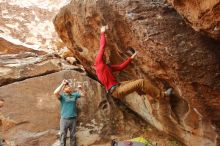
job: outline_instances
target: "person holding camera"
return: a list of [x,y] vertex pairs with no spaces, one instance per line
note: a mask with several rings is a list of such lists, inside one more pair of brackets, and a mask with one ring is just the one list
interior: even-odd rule
[[160,99],[161,98],[165,96],[170,96],[172,92],[172,88],[167,89],[169,90],[163,91],[161,90],[157,87],[149,80],[145,79],[141,79],[128,81],[122,82],[118,82],[116,78],[112,72],[121,71],[127,67],[135,57],[137,54],[136,50],[131,57],[130,57],[122,63],[120,64],[107,64],[106,61],[104,53],[105,51],[105,46],[106,42],[105,37],[105,32],[108,27],[102,25],[101,29],[100,44],[100,48],[97,55],[95,59],[95,64],[96,74],[100,82],[104,85],[106,90],[108,94],[110,94],[114,97],[120,99],[124,98],[127,95],[135,91],[141,95],[142,94],[147,94],[154,98]]
[[75,92],[73,92],[73,90],[69,81],[67,80],[63,80],[62,82],[57,88],[54,92],[54,93],[59,100],[60,101],[61,109],[60,114],[61,112],[60,125],[60,145],[62,146],[66,146],[67,131],[69,130],[70,132],[70,146],[76,146],[76,122],[77,112],[76,103],[77,99],[84,95],[84,91],[82,89],[82,85],[80,84],[78,84],[77,88],[79,89]]

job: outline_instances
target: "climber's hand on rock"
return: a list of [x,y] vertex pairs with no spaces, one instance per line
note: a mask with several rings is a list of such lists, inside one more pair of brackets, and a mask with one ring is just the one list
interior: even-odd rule
[[102,26],[101,28],[101,32],[105,32],[106,28],[106,26]]
[[134,51],[136,52],[131,56],[132,59],[137,55],[138,51]]

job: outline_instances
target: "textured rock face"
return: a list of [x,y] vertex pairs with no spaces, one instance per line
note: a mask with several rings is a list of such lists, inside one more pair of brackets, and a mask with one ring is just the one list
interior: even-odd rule
[[8,130],[3,131],[3,137],[10,146],[18,145],[19,146],[30,146],[34,145],[43,146],[58,146],[59,144],[58,138],[59,126],[59,102],[53,94],[53,91],[63,79],[77,79],[77,81],[83,82],[87,95],[79,99],[78,102],[77,135],[77,145],[110,145],[111,139],[115,138],[128,139],[132,137],[152,135],[151,143],[153,140],[159,144],[164,144],[167,146],[173,146],[169,142],[166,136],[158,136],[164,134],[153,129],[147,124],[142,121],[138,116],[129,111],[121,112],[126,109],[123,107],[118,108],[112,100],[106,98],[104,90],[99,83],[77,72],[69,70],[70,71],[62,71],[28,79],[20,82],[16,82],[2,87],[0,87],[0,96],[4,99],[6,104],[1,111],[8,120],[13,120],[16,124]]
[[146,96],[140,96],[135,93],[127,97],[123,102],[134,111],[147,121],[159,129],[173,135],[187,145],[196,146],[215,146],[219,145],[220,111],[220,104],[219,100],[220,94],[220,80],[219,76],[220,66],[219,56],[220,52],[218,43],[200,35],[186,25],[180,16],[172,9],[161,0],[154,1],[148,0],[122,0],[118,1],[88,0],[83,1],[77,0],[73,0],[70,4],[60,10],[54,21],[55,27],[60,37],[67,46],[84,67],[90,76],[95,78],[94,59],[99,47],[99,29],[101,25],[109,24],[109,29],[107,33],[106,57],[108,62],[113,63],[119,63],[130,55],[127,51],[131,48],[139,51],[139,55],[127,69],[116,75],[120,81],[142,78],[148,78],[155,82],[162,89],[165,84],[171,85],[174,88],[177,95],[151,104]]
[[0,13],[1,11],[0,20],[1,18],[0,27],[0,37],[10,41],[16,44],[20,44],[33,49],[40,50],[44,50],[50,52],[62,46],[58,37],[54,29],[52,21],[55,15],[63,5],[67,4],[70,0],[65,0],[61,1],[57,0],[44,0],[46,1],[38,0],[27,1],[15,0],[0,0]]
[[34,50],[20,45],[16,45],[2,38],[0,38],[0,52],[1,56],[3,54],[17,54],[26,52],[30,52],[35,53],[39,55],[42,55],[46,53],[42,51],[40,51]]
[[29,49],[23,46],[18,46],[6,41],[2,39],[0,46],[2,48],[0,58],[0,98],[5,100],[5,104],[3,108],[1,108],[0,117],[2,121],[2,126],[0,131],[0,135],[6,140],[8,146],[59,146],[59,138],[58,134],[59,130],[59,102],[53,94],[54,89],[60,84],[63,79],[71,79],[75,86],[78,81],[83,82],[86,92],[86,96],[79,99],[78,103],[77,134],[77,145],[110,145],[111,139],[128,139],[140,136],[146,137],[150,142],[161,145],[172,146],[172,142],[173,138],[169,137],[153,128],[130,110],[127,109],[123,104],[106,97],[104,90],[98,82],[87,77],[81,66],[71,65],[56,55]]
[[37,76],[49,74],[51,73],[60,71],[64,69],[68,69],[77,70],[83,72],[83,70],[78,66],[72,66],[65,61],[57,57],[59,55],[53,54],[48,54],[42,51],[33,50],[29,48],[27,48],[23,46],[13,44],[3,39],[1,39],[2,44],[1,42],[0,49],[1,47],[0,56],[0,86],[11,83],[16,81],[20,81],[25,79]]
[[[5,138],[9,141],[13,141],[19,145],[34,145],[34,143],[39,143],[36,145],[51,145],[55,142],[58,131],[59,123],[59,103],[55,96],[53,95],[53,91],[56,87],[61,82],[63,78],[71,79],[76,78],[80,81],[84,81],[86,89],[87,89],[89,94],[93,95],[97,102],[93,102],[92,103],[93,99],[88,97],[80,99],[78,107],[81,109],[79,114],[81,115],[79,124],[84,128],[84,123],[81,123],[82,119],[86,117],[85,123],[91,123],[94,129],[90,128],[90,130],[99,130],[100,126],[105,126],[99,124],[103,121],[96,121],[95,116],[89,115],[88,111],[93,111],[92,113],[96,115],[101,117],[108,113],[98,113],[98,104],[104,99],[99,99],[99,97],[105,97],[98,95],[103,93],[101,87],[97,88],[98,84],[90,79],[83,76],[76,72],[72,71],[63,71],[61,72],[53,73],[45,76],[32,78],[21,82],[17,82],[0,88],[1,98],[5,98],[6,104],[2,110],[5,116],[18,122],[26,121],[26,123],[11,129],[4,134]],[[94,119],[93,124],[90,122]],[[89,89],[88,84],[91,84]],[[86,105],[90,103],[90,106]]]
[[194,30],[202,32],[208,35],[217,40],[220,40],[220,24],[219,26],[220,18],[220,1],[218,0],[210,0],[206,1],[196,0],[166,0],[171,3],[174,7],[186,20],[192,27]]

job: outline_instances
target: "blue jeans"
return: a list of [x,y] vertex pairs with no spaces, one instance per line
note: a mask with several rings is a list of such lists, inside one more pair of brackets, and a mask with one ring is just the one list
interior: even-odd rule
[[66,146],[67,131],[69,130],[70,132],[70,146],[76,146],[76,118],[66,119],[61,118],[60,121],[60,146]]

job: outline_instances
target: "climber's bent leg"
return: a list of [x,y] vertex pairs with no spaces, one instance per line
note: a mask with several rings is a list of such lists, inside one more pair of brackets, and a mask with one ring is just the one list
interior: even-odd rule
[[159,98],[164,96],[163,92],[160,91],[160,89],[153,85],[151,81],[144,79],[137,79],[139,80],[135,80],[123,82],[112,92],[112,95],[117,98],[122,98],[127,95],[131,93],[136,91],[138,93],[143,92],[141,93],[147,94],[153,97],[154,98]]

